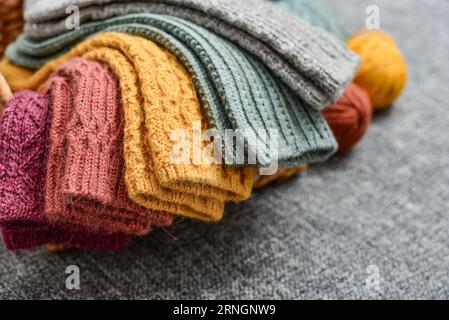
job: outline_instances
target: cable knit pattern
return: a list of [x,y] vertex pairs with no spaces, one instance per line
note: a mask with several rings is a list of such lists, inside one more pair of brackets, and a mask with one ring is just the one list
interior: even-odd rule
[[20,83],[28,79],[34,74],[35,70],[32,70],[21,67],[14,64],[8,59],[4,56],[0,61],[0,71],[12,91],[19,91],[19,89],[14,89],[13,83]]
[[48,243],[57,243],[75,247],[98,250],[117,250],[123,247],[129,241],[126,236],[119,234],[107,234],[103,232],[93,232],[83,227],[67,224],[49,222],[43,211],[44,206],[45,164],[47,149],[47,142],[50,123],[49,104],[49,97],[28,91],[24,91],[16,94],[8,103],[0,124],[0,223],[4,242],[10,250],[27,249]]
[[148,233],[152,225],[167,226],[173,222],[170,213],[150,212],[128,200],[124,180],[124,164],[122,159],[123,121],[117,80],[112,72],[106,67],[97,62],[74,58],[60,67],[49,80],[48,84],[52,99],[51,103],[54,115],[50,133],[50,148],[48,158],[48,174],[46,188],[46,215],[57,221],[64,221],[110,231],[141,235]]
[[[260,0],[146,0],[138,12],[149,12],[173,15],[203,26],[220,35],[234,42],[263,61],[268,68],[286,83],[305,101],[314,107],[320,109],[337,100],[353,77],[358,65],[358,58],[342,41],[335,36],[309,24],[303,20],[283,10],[272,3]],[[26,18],[31,26],[35,23],[50,21],[57,18],[65,17],[65,8],[70,4],[75,4],[82,9],[93,5],[103,5],[99,11],[107,11],[112,2],[122,4],[121,10],[132,12],[139,1],[127,0],[67,0],[50,3],[42,0],[27,11]],[[19,53],[25,43],[33,44],[30,38],[22,38],[15,53]],[[10,51],[7,56],[17,59],[17,56]],[[43,30],[38,23],[34,28]],[[58,34],[67,30],[57,30]],[[34,44],[40,44],[39,40]]]
[[[171,150],[174,143],[167,136],[172,127],[182,128],[187,125],[191,130],[191,120],[195,119],[205,123],[191,77],[176,58],[166,50],[145,39],[120,33],[107,33],[92,38],[76,47],[67,54],[49,63],[30,78],[19,84],[24,87],[37,89],[57,68],[62,63],[73,57],[80,56],[89,60],[97,60],[108,64],[119,78],[125,114],[125,123],[124,152],[126,172],[125,177],[126,185],[130,198],[139,204],[150,209],[164,211],[208,221],[221,219],[225,201],[234,201],[246,199],[250,196],[254,171],[250,168],[233,168],[223,165],[184,165],[183,169],[158,170],[154,169],[175,165],[171,161]],[[163,114],[158,112],[160,119],[153,123],[155,115],[151,114],[157,107],[170,110],[170,105],[178,115],[173,118],[168,118]],[[180,91],[172,88],[182,88],[190,99],[185,101],[180,95]],[[158,128],[164,128],[164,132],[158,132]],[[171,185],[161,185],[166,182]]]
[[[181,60],[192,75],[210,125],[224,137],[227,129],[238,130],[249,144],[244,159],[248,159],[248,154],[258,154],[256,165],[261,166],[270,161],[273,154],[270,145],[263,136],[269,129],[278,133],[277,160],[280,167],[293,167],[299,164],[323,161],[336,151],[337,147],[331,131],[319,112],[303,102],[285,85],[274,77],[264,65],[228,41],[224,40],[203,28],[182,19],[166,16],[146,14],[135,15],[115,18],[103,22],[86,24],[71,33],[69,37],[63,35],[67,41],[55,39],[49,39],[63,45],[79,41],[87,34],[108,30],[130,33],[148,38],[171,50]],[[234,153],[227,154],[226,163],[233,164]],[[38,52],[39,48],[29,47],[29,53]],[[48,44],[44,47],[52,47]]]

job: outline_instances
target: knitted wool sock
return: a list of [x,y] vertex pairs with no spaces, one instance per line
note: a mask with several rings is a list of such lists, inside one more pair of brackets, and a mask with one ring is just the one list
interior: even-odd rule
[[[173,128],[191,128],[191,121],[196,120],[205,123],[200,104],[196,97],[192,80],[178,60],[165,50],[148,40],[119,33],[112,33],[97,36],[79,45],[68,54],[49,63],[21,85],[30,88],[38,88],[60,64],[72,57],[79,56],[91,60],[97,60],[108,64],[117,75],[120,83],[125,113],[125,125],[124,152],[126,169],[125,180],[129,195],[134,201],[148,208],[206,220],[218,220],[222,217],[225,201],[230,200],[245,199],[251,194],[252,180],[252,168],[236,169],[221,165],[195,165],[191,164],[175,166],[172,162],[170,132]],[[173,119],[160,112],[153,112],[162,108],[175,115]],[[171,185],[164,186],[160,182],[166,182]],[[205,197],[209,194],[214,197]]]
[[[63,35],[61,39],[50,39],[47,44],[42,41],[42,48],[63,45],[82,40],[85,35],[100,31],[113,30],[136,34],[153,40],[168,48],[180,58],[193,76],[195,84],[211,126],[224,137],[227,129],[238,130],[248,143],[248,149],[243,160],[249,159],[248,154],[257,154],[256,165],[263,166],[275,159],[280,167],[293,167],[302,163],[311,163],[324,160],[336,151],[336,144],[330,129],[318,111],[306,105],[286,86],[272,75],[264,65],[229,42],[218,37],[205,29],[178,18],[158,15],[140,14],[111,19],[107,21],[82,25],[80,30],[73,31],[69,36]],[[235,164],[235,154],[231,152],[225,159],[227,164]],[[270,131],[278,133],[277,137],[270,136],[271,143],[266,141],[263,135]],[[28,52],[39,52],[39,47],[29,47]],[[248,160],[237,164],[248,164]],[[276,142],[278,147],[273,151]]]
[[53,112],[53,124],[50,131],[50,146],[48,155],[45,212],[52,219],[109,231],[140,235],[150,232],[152,225],[167,226],[172,223],[172,215],[160,212],[150,212],[129,200],[125,188],[122,149],[123,123],[121,114],[122,110],[116,78],[108,68],[98,63],[76,58],[64,64],[50,77],[48,84],[52,96],[51,104]]
[[[125,132],[125,157],[127,164],[127,184],[131,197],[138,203],[149,208],[170,205],[168,211],[205,220],[221,220],[225,201],[232,200],[236,201],[248,198],[251,192],[252,180],[251,168],[235,169],[222,165],[193,164],[191,158],[188,164],[174,165],[172,157],[172,148],[174,144],[170,139],[172,131],[182,129],[191,130],[193,121],[198,121],[205,125],[204,117],[190,77],[177,59],[167,51],[146,40],[121,34],[108,34],[109,38],[105,43],[115,43],[123,50],[127,49],[127,58],[134,62],[134,66],[127,63],[123,56],[103,51],[106,57],[104,59],[113,65],[113,69],[119,76],[126,105],[127,116]],[[142,121],[144,121],[147,129],[142,132]],[[143,100],[144,104],[139,106],[139,100]],[[192,146],[192,136],[188,141]]]
[[103,232],[93,232],[83,227],[66,224],[49,222],[43,211],[44,205],[44,197],[43,192],[45,176],[45,165],[47,138],[50,122],[48,97],[28,91],[23,91],[15,95],[8,103],[0,124],[0,223],[4,242],[9,250],[28,249],[48,243],[57,243],[75,247],[97,250],[119,250],[130,240],[126,236],[119,234],[107,234]]
[[[141,7],[139,12],[161,13],[176,16],[203,26],[239,45],[262,60],[269,69],[286,83],[306,102],[316,108],[320,109],[337,100],[353,77],[358,65],[358,57],[347,49],[345,44],[335,36],[311,25],[267,1],[257,0],[148,0]],[[41,29],[39,23],[65,17],[65,8],[70,4],[76,4],[81,10],[93,5],[102,5],[100,10],[104,11],[108,9],[112,2],[124,3],[116,12],[135,12],[136,2],[128,0],[65,0],[55,2],[41,1],[27,12],[26,18],[31,26],[37,24],[34,29]],[[16,48],[8,52],[8,56],[18,63],[22,62],[18,55],[24,47],[33,43],[31,39],[23,37]],[[56,32],[67,32],[67,28]]]

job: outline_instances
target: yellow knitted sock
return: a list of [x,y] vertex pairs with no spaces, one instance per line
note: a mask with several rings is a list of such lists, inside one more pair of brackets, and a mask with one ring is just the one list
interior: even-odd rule
[[174,144],[170,137],[172,130],[177,129],[192,130],[192,121],[200,121],[204,130],[207,126],[191,77],[177,58],[167,50],[146,39],[121,33],[110,32],[98,35],[83,42],[64,55],[48,63],[32,76],[24,81],[9,81],[13,90],[24,89],[37,89],[60,64],[75,56],[107,63],[119,77],[125,114],[125,139],[124,154],[126,166],[126,182],[130,198],[139,204],[149,208],[209,221],[221,220],[225,201],[239,201],[250,197],[253,180],[253,168],[236,168],[215,164],[174,164],[171,157]]
[[84,53],[83,58],[100,61],[108,63],[119,79],[122,92],[122,98],[125,111],[125,137],[124,152],[126,167],[125,178],[129,196],[135,202],[145,207],[204,220],[217,220],[221,218],[224,208],[224,201],[179,192],[162,187],[158,182],[153,160],[146,139],[146,134],[141,120],[144,116],[143,107],[143,98],[138,77],[132,64],[120,51],[106,48],[101,48]]

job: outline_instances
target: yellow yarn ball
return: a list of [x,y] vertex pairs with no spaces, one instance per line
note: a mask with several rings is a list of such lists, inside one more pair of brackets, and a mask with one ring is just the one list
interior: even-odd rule
[[355,77],[354,82],[364,88],[369,93],[374,109],[383,109],[388,107],[398,98],[405,86],[407,79],[408,69],[403,55],[396,45],[394,39],[390,36],[380,31],[360,30],[351,36],[348,41],[348,46],[360,56],[362,60],[361,65]]

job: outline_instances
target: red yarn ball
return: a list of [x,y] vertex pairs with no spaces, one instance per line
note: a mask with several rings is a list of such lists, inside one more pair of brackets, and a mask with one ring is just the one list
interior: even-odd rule
[[351,83],[346,90],[343,95],[336,103],[325,108],[322,112],[322,114],[330,126],[339,145],[339,151],[340,153],[348,151],[360,141],[366,132],[371,122],[373,110],[371,100],[367,92],[362,88],[353,83]]

